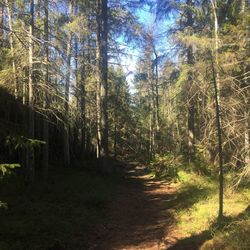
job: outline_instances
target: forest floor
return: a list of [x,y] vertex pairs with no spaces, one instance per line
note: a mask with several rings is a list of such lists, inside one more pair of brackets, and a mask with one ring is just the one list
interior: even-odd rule
[[176,194],[177,190],[176,185],[154,179],[147,173],[143,167],[131,165],[127,167],[126,180],[118,187],[117,196],[108,208],[107,213],[101,224],[97,225],[90,238],[87,249],[92,250],[136,250],[143,249],[150,250],[173,249],[197,249],[208,237],[208,235],[201,235],[193,241],[191,237],[189,241],[178,241],[183,237],[175,228],[175,219],[172,213],[180,203]]
[[[117,167],[117,172],[110,175],[102,174],[97,171],[87,171],[80,169],[55,170],[51,172],[47,182],[38,181],[31,186],[27,185],[16,175],[0,179],[0,250],[133,250],[197,250],[204,244],[218,244],[217,248],[211,247],[205,249],[238,249],[239,244],[250,246],[249,238],[250,228],[250,190],[248,186],[240,188],[236,191],[225,189],[225,213],[227,220],[226,225],[232,224],[223,231],[219,230],[216,238],[217,227],[216,222],[218,207],[218,182],[212,178],[180,170],[178,174],[178,180],[169,182],[154,178],[154,173],[149,173],[149,169],[137,163],[122,164]],[[230,244],[237,247],[226,248],[229,246],[222,247],[223,242],[228,244],[231,238]],[[1,201],[6,203],[7,208],[1,207]],[[206,241],[213,238],[213,241]]]

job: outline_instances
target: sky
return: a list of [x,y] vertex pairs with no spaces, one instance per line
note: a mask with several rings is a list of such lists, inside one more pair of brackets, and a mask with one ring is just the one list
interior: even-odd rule
[[[156,31],[156,36],[158,37],[156,47],[159,55],[165,54],[170,45],[169,45],[167,36],[165,33],[167,29],[173,22],[173,20],[163,21],[155,23],[155,16],[152,12],[151,14],[149,7],[145,7],[145,8],[137,10],[136,15],[138,16],[139,20],[144,26],[144,27],[148,28],[153,26],[153,30]],[[143,49],[139,47],[133,48],[130,46],[123,45],[123,41],[121,47],[121,48],[126,50],[126,53],[130,55],[128,56],[124,56],[126,55],[121,56],[121,63],[125,73],[127,76],[127,80],[129,84],[131,93],[134,93],[135,90],[133,84],[134,75],[136,71],[136,65],[138,60],[140,56],[140,50]]]

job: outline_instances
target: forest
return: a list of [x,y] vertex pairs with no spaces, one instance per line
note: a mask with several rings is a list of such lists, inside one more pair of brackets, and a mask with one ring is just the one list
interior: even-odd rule
[[237,250],[250,249],[250,34],[250,0],[0,0],[0,250],[140,250],[199,250]]

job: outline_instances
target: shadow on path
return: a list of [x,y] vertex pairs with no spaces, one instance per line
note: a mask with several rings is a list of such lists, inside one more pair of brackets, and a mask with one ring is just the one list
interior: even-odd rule
[[[144,168],[135,165],[127,166],[125,173],[125,179],[121,181],[117,191],[117,195],[108,208],[103,222],[93,229],[91,236],[88,240],[88,245],[83,249],[94,250],[166,250],[198,250],[205,241],[211,239],[211,230],[206,230],[198,234],[183,239],[181,233],[175,230],[176,223],[173,212],[177,209],[189,208],[198,201],[206,197],[211,190],[208,188],[199,188],[194,185],[190,185],[181,190],[177,190],[175,186],[168,183],[150,178],[146,173]],[[228,218],[230,222],[233,220]],[[211,226],[216,228],[216,225]]]
[[175,188],[161,181],[156,181],[149,178],[145,173],[144,168],[130,166],[127,170],[125,181],[119,186],[117,198],[112,203],[108,210],[107,216],[102,224],[98,226],[94,236],[90,241],[91,243],[87,249],[113,250],[126,249],[163,249],[167,246],[163,243],[166,235],[174,221],[169,204],[175,198],[176,194]]

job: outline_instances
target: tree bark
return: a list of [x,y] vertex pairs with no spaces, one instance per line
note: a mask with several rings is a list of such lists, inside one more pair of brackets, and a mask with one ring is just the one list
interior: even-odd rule
[[102,116],[101,107],[102,109],[101,104],[101,72],[100,51],[100,46],[101,40],[99,30],[97,36],[96,50],[96,54],[97,70],[96,92],[96,117],[97,135],[97,143],[96,148],[97,158],[100,158],[101,156],[101,149],[102,135],[101,130],[102,132],[101,123],[101,114]]
[[[249,123],[249,118],[250,116],[249,109],[246,105],[246,110],[244,112],[245,125],[244,140],[244,145],[245,157],[244,162],[245,160],[245,166],[248,167],[250,163],[250,141],[249,132],[250,128]],[[249,103],[246,104],[249,105]]]
[[104,129],[102,146],[104,151],[104,153],[103,151],[105,157],[108,157],[109,153],[108,144],[108,17],[107,13],[108,9],[108,0],[102,0],[102,12],[103,26],[102,41],[101,45],[102,59],[102,78],[104,91],[103,96],[103,125]]
[[84,49],[82,52],[82,58],[81,69],[81,73],[80,92],[80,101],[81,119],[81,151],[84,156],[86,152],[86,114],[86,105],[85,94],[86,96],[85,89],[85,75],[84,56]]
[[224,186],[223,165],[223,160],[222,139],[221,117],[220,98],[220,89],[219,66],[218,53],[219,45],[219,41],[218,28],[219,30],[217,11],[217,0],[210,0],[213,12],[214,20],[214,41],[215,45],[214,52],[215,64],[214,66],[213,59],[213,55],[212,58],[212,63],[213,77],[215,96],[216,118],[217,127],[218,141],[218,145],[219,167],[219,206],[218,221],[220,224],[223,218],[223,192]]
[[155,90],[156,94],[155,92],[156,104],[156,129],[158,133],[160,128],[159,126],[160,120],[159,103],[159,85],[158,87],[159,78],[158,61],[158,55],[154,46],[153,47],[155,58]]
[[[72,35],[71,31],[68,31],[67,49],[66,54],[66,61],[67,59],[66,66],[66,70],[65,89],[65,96],[64,107],[65,111],[64,130],[64,137],[63,135],[64,141],[64,165],[67,167],[71,166],[70,165],[70,152],[69,133],[69,90],[70,86],[71,64],[71,59],[72,39]],[[70,0],[69,7],[69,22],[70,22],[73,12],[73,0]]]
[[[75,68],[74,73],[75,77],[74,96],[75,100],[76,116],[75,120],[73,137],[74,145],[74,149],[73,149],[77,157],[79,157],[79,146],[81,142],[79,139],[81,135],[79,132],[80,125],[81,121],[81,110],[78,114],[78,110],[80,110],[81,106],[80,99],[79,99],[81,94],[80,87],[79,68],[79,55],[78,50],[79,43],[78,34],[74,34],[74,63]],[[77,5],[75,5],[75,12],[74,14],[76,17],[77,13]]]
[[[30,13],[29,34],[29,62],[28,83],[28,104],[29,108],[28,113],[28,136],[30,140],[34,140],[34,100],[33,89],[34,85],[33,76],[33,57],[34,55],[33,50],[34,52],[33,45],[34,24],[34,0],[30,0]],[[34,165],[34,146],[30,145],[27,151],[28,155],[27,156],[27,181],[31,183],[32,182],[34,181],[35,172]]]
[[108,0],[98,0],[97,13],[97,62],[98,66],[97,97],[97,128],[99,135],[97,136],[100,141],[99,157],[107,158],[109,154],[108,143],[108,56],[107,52],[108,48],[108,17],[107,13],[108,9]]
[[12,61],[12,70],[13,74],[14,88],[14,94],[17,99],[18,95],[18,87],[17,74],[15,54],[14,43],[13,29],[12,12],[10,6],[10,4],[8,0],[5,0],[6,9],[7,9],[8,18],[9,22],[10,36],[9,40],[11,53]]
[[241,8],[240,12],[243,13],[245,13],[246,5],[247,5],[246,0],[241,0]]
[[[250,118],[249,103],[250,105],[249,91],[247,90],[248,92],[246,93],[244,107],[245,110],[244,111],[245,128],[244,137],[244,150],[245,154],[244,161],[245,167],[248,167],[250,163],[250,138],[249,133],[250,127],[249,116]],[[249,27],[246,27],[246,51],[246,57],[249,57],[250,55],[249,44],[247,39],[249,38]],[[248,6],[248,2],[245,0],[241,0],[241,14],[245,15],[246,13],[246,9]],[[243,85],[244,87],[248,85],[247,80],[244,76],[243,83]],[[244,74],[245,73],[248,71],[249,67],[246,65],[243,66],[244,70]]]
[[[44,0],[44,12],[45,16],[44,21],[44,30],[45,60],[46,64],[44,80],[45,89],[44,96],[43,104],[45,113],[48,107],[48,90],[47,86],[49,85],[49,66],[50,62],[49,51],[49,7],[48,0]],[[43,140],[45,143],[45,145],[43,145],[43,176],[46,181],[48,174],[49,149],[49,128],[48,123],[46,115],[43,119]]]
[[[192,74],[190,71],[188,74],[189,97],[188,104],[188,158],[190,164],[194,161],[195,153],[195,105],[193,93],[192,89],[193,83]],[[187,24],[186,22],[187,27],[193,28],[193,22],[194,22],[192,13],[191,9],[193,6],[193,1],[191,0],[187,0],[186,4],[188,5],[188,9],[186,14],[187,16]],[[190,68],[194,63],[194,61],[193,48],[191,44],[187,49],[187,64],[188,64]]]
[[[2,4],[0,4],[0,23],[1,21],[0,28],[0,46],[3,47],[4,47],[4,29],[3,31],[4,23],[4,5]],[[6,2],[5,3],[6,5]]]

